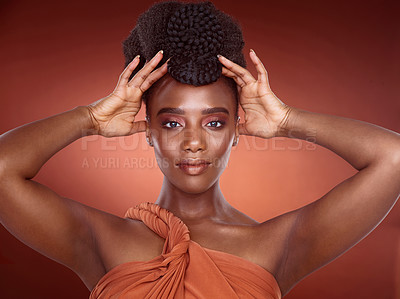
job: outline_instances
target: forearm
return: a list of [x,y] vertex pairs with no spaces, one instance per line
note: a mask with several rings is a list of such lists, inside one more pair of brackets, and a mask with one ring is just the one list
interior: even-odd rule
[[5,133],[0,136],[0,168],[1,172],[8,176],[11,175],[17,175],[29,179],[34,177],[46,161],[59,151],[74,141],[84,136],[93,134],[92,122],[87,108],[83,106],[78,106],[68,111],[18,127]]
[[374,163],[390,159],[399,162],[400,156],[400,134],[373,124],[357,120],[336,116],[311,112],[296,108],[292,110],[283,126],[278,136],[301,139],[305,139],[310,137],[310,133],[315,134],[315,143],[328,149],[336,153],[358,170],[360,170]]

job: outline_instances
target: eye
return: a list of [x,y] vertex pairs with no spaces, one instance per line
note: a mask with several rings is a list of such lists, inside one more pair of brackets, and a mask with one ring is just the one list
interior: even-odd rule
[[162,123],[162,126],[168,128],[175,128],[181,126],[178,122],[174,121],[166,121]]
[[211,124],[211,128],[212,127],[218,128],[221,127],[226,123],[223,121],[216,120],[209,122],[207,125]]

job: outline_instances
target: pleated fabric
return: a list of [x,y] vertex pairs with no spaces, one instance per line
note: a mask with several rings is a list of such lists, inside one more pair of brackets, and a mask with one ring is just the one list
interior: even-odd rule
[[124,217],[139,220],[160,236],[165,239],[162,254],[149,261],[134,261],[121,264],[113,268],[102,277],[90,293],[90,299],[121,298],[179,298],[248,298],[281,299],[281,293],[277,282],[272,274],[260,266],[245,259],[231,254],[206,248],[191,240],[188,228],[182,220],[169,211],[156,204],[148,202],[144,202],[128,209]]

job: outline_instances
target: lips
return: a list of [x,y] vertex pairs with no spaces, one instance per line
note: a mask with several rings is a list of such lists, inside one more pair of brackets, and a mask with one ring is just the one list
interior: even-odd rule
[[210,161],[202,159],[181,159],[177,164],[178,167],[185,173],[189,175],[198,175],[206,171],[211,163]]
[[178,162],[177,164],[180,165],[180,164],[191,165],[208,164],[212,163],[209,161],[208,160],[195,158],[196,159],[190,158],[186,158],[188,159],[183,159]]

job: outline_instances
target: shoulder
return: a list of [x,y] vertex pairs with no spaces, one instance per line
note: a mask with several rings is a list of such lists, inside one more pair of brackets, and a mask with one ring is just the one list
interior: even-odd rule
[[[141,221],[128,218],[124,218],[105,213],[109,215],[102,215],[95,220],[94,230],[93,234],[97,244],[96,249],[102,260],[107,271],[119,264],[131,261],[145,261],[161,253],[159,249],[163,244],[165,240],[154,232]],[[153,255],[154,251],[158,254]]]
[[288,273],[287,268],[289,254],[293,249],[293,245],[291,242],[291,236],[298,220],[299,210],[293,210],[273,218],[261,223],[255,227],[254,232],[258,241],[258,246],[254,246],[255,253],[258,258],[261,265],[271,273],[274,275],[281,289],[283,295],[285,295],[290,288],[293,287],[292,278],[292,273]]
[[235,250],[236,254],[260,266],[269,272],[274,275],[280,285],[285,279],[285,275],[284,270],[289,250],[288,243],[291,233],[298,217],[298,212],[294,210],[267,220],[261,223],[241,212],[236,209],[234,220],[229,225],[221,226],[221,236],[224,230],[231,238],[232,250]]
[[141,261],[148,260],[160,254],[164,240],[151,230],[142,221],[120,217],[104,211],[87,206],[85,206],[86,219],[91,230],[92,240],[90,240],[91,246],[80,253],[80,265],[79,269],[72,269],[78,274],[89,289],[93,288],[102,276],[116,266],[123,263],[133,261]]

